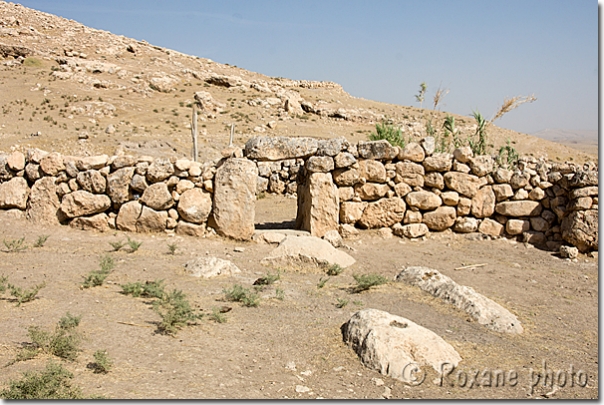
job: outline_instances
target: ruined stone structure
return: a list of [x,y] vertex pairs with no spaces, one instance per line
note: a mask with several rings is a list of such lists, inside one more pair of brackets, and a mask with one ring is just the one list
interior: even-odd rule
[[347,238],[363,229],[389,228],[397,236],[413,238],[448,229],[461,233],[479,232],[494,237],[517,236],[526,242],[556,250],[564,243],[573,245],[583,252],[598,249],[598,177],[596,164],[552,163],[524,157],[512,168],[500,167],[492,156],[474,156],[468,147],[457,148],[453,153],[435,153],[434,138],[407,144],[404,149],[390,145],[387,141],[358,142],[355,146],[343,138],[324,140],[304,138],[258,137],[249,140],[243,150],[231,149],[226,157],[217,162],[199,163],[183,159],[116,156],[71,157],[37,150],[0,156],[0,208],[38,223],[68,224],[74,228],[103,230],[116,229],[134,232],[162,232],[170,229],[180,234],[202,236],[215,232],[226,237],[249,240],[254,232],[254,208],[257,193],[297,194],[298,206],[296,227],[319,237],[334,229]]

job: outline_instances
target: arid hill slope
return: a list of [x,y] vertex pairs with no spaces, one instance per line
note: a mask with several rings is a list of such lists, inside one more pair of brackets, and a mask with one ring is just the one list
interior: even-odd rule
[[[352,97],[336,83],[301,81],[270,77],[240,68],[185,54],[107,32],[90,28],[76,22],[11,3],[0,2],[0,106],[3,112],[0,127],[0,151],[8,151],[14,147],[22,150],[33,147],[75,155],[124,152],[132,154],[173,154],[191,156],[191,107],[196,92],[202,92],[205,110],[199,116],[201,159],[214,159],[228,142],[231,123],[235,125],[235,143],[241,145],[254,135],[334,137],[342,135],[352,141],[364,140],[384,117],[403,129],[406,138],[425,137],[427,118],[439,132],[446,113],[378,102]],[[556,161],[573,160],[577,162],[597,160],[597,156],[584,153],[563,145],[491,125],[489,133],[493,154],[508,141],[522,154],[547,157]],[[455,116],[462,139],[474,134],[474,119],[468,116]]]

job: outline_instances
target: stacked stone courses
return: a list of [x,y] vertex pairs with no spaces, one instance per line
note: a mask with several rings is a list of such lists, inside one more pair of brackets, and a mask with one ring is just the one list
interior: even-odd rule
[[160,158],[106,155],[86,157],[63,156],[34,149],[21,153],[0,154],[0,208],[36,223],[67,224],[76,228],[104,231],[115,229],[133,232],[170,232],[200,237],[216,232],[223,236],[245,240],[251,239],[254,232],[254,209],[256,196],[264,192],[296,196],[298,201],[297,227],[319,237],[331,230],[337,230],[344,238],[357,233],[359,229],[390,228],[396,236],[415,238],[449,229],[457,233],[479,233],[493,237],[517,237],[522,241],[554,250],[563,244],[570,244],[585,252],[598,249],[598,164],[554,163],[522,156],[514,167],[500,167],[494,156],[474,156],[470,147],[457,148],[453,153],[435,153],[435,140],[429,137],[401,148],[384,141],[350,143],[344,138],[329,139],[269,137],[257,137],[249,140],[243,150],[231,147],[220,161],[202,163],[171,157]]

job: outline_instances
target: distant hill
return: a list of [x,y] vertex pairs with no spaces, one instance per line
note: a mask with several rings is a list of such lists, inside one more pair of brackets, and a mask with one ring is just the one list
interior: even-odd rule
[[[201,160],[214,160],[228,143],[231,125],[235,125],[234,143],[240,147],[251,137],[259,135],[282,136],[308,136],[320,138],[344,137],[353,142],[366,140],[377,124],[385,120],[401,129],[406,142],[426,137],[430,125],[439,137],[444,134],[443,123],[447,114],[454,117],[459,139],[465,141],[475,134],[476,123],[472,117],[352,97],[338,83],[297,80],[275,77],[179,52],[83,25],[78,22],[28,8],[18,4],[0,1],[0,107],[2,111],[0,126],[0,151],[23,150],[34,147],[67,155],[114,154],[120,152],[136,155],[191,155],[191,126],[192,102],[202,101],[204,109],[200,112],[198,122]],[[495,153],[508,142],[522,155],[544,156],[555,161],[573,160],[577,162],[597,159],[597,147],[587,154],[581,143],[564,144],[490,125],[488,129],[488,143],[493,145],[488,152]]]
[[544,139],[566,145],[585,152],[597,155],[598,151],[599,138],[597,130],[574,130],[552,129],[547,129],[532,133],[531,135]]

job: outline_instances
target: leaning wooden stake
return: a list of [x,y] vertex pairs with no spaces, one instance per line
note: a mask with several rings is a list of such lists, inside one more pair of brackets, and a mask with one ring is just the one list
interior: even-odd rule
[[229,147],[233,146],[233,142],[234,130],[235,125],[233,124],[231,124],[230,131],[230,138]]
[[198,147],[197,126],[197,110],[196,103],[193,103],[192,108],[192,120],[191,127],[193,142],[193,161],[197,163],[198,155]]

